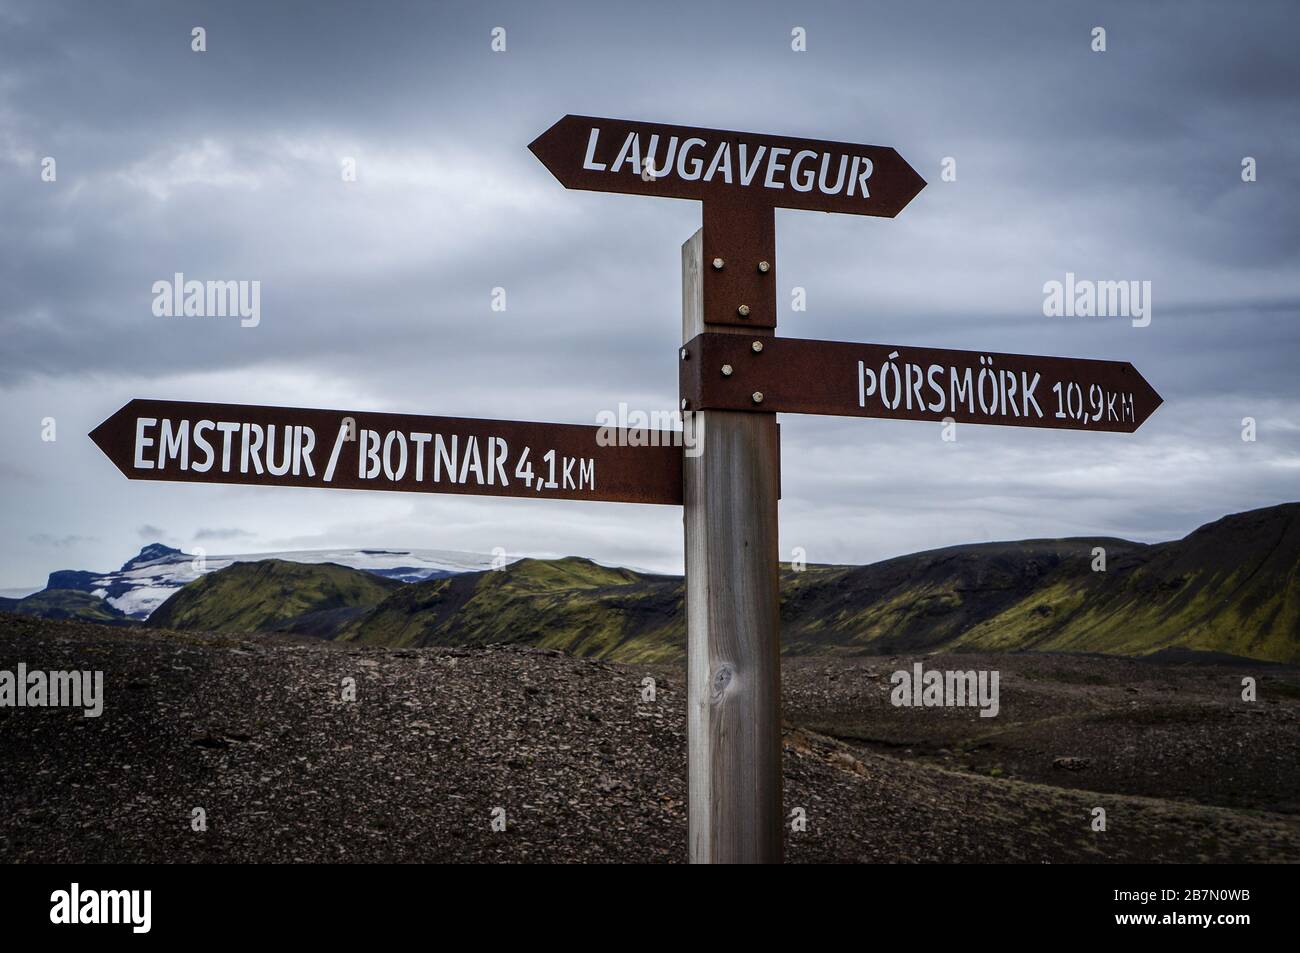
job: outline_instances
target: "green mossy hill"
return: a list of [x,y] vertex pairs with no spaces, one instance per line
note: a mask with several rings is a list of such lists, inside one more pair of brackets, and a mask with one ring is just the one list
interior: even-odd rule
[[[1139,656],[1166,649],[1186,649],[1300,664],[1300,504],[1293,503],[1227,516],[1175,541],[1148,546],[1111,538],[1040,540],[960,546],[907,556],[862,567],[811,567],[805,573],[783,573],[783,642],[786,652],[850,651],[876,654],[933,650],[1090,652]],[[1094,570],[1096,549],[1105,549],[1105,571]]]
[[256,631],[285,631],[332,638],[344,624],[379,603],[405,584],[359,570],[330,563],[309,564],[270,559],[246,563],[238,563],[205,575],[178,590],[151,614],[147,624],[152,627],[223,632]]
[[680,577],[645,575],[626,569],[604,567],[583,558],[571,557],[557,560],[524,559],[498,570],[472,573],[406,586],[347,628],[341,637],[359,642],[403,646],[447,645],[478,646],[496,643],[517,643],[560,650],[574,655],[613,658],[625,661],[670,660],[684,658],[685,638]]
[[[790,654],[903,654],[938,650],[1090,652],[1138,656],[1168,650],[1218,653],[1300,664],[1300,503],[1227,516],[1177,541],[1150,545],[1103,537],[965,545],[909,555],[866,566],[810,566],[798,573],[784,566],[780,578],[783,650]],[[396,646],[521,644],[622,661],[673,661],[685,658],[683,591],[680,577],[643,574],[572,557],[555,560],[525,559],[499,570],[470,573],[405,585],[339,566],[307,566],[273,561],[236,565],[189,584],[152,615],[150,625],[225,630],[285,629],[370,644]],[[1094,570],[1097,549],[1105,549],[1105,571]]]
[[0,611],[53,619],[72,620],[117,625],[131,625],[135,622],[101,597],[85,592],[67,589],[47,589],[19,599],[0,599]]
[[952,644],[974,628],[999,618],[1058,578],[1088,573],[1092,549],[1105,546],[1111,569],[1135,565],[1148,547],[1116,539],[1039,540],[965,545],[914,554],[860,567],[812,566],[801,572],[782,572],[783,641],[787,652],[802,653],[831,650],[878,654],[936,650]]
[[1101,652],[1115,654],[1146,654],[1171,647],[1294,663],[1300,662],[1300,504],[1288,504],[1229,516],[1202,527],[1181,540],[1147,547],[1141,560],[1108,565],[1108,572],[1058,572],[1049,582],[1005,612],[967,631],[957,642],[963,648]]

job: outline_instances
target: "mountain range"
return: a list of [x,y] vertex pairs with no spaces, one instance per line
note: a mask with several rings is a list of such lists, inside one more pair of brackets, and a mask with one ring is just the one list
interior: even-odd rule
[[[307,564],[336,564],[404,582],[422,581],[490,567],[495,557],[458,551],[407,549],[357,549],[315,550],[237,555],[206,555],[190,554],[160,543],[150,543],[115,571],[60,570],[50,573],[45,590],[20,599],[0,598],[0,611],[15,611],[36,615],[48,614],[41,610],[56,605],[64,614],[59,618],[81,618],[87,621],[102,621],[89,615],[145,621],[170,595],[192,581],[235,564],[275,559]],[[74,592],[95,597],[98,602],[70,595]],[[509,562],[513,557],[502,557],[497,562]]]
[[[1162,651],[1208,652],[1300,664],[1300,502],[1227,516],[1178,540],[1150,545],[1103,537],[959,545],[860,566],[781,567],[782,648],[787,654],[899,654],[935,651],[1046,651],[1144,655]],[[397,646],[520,644],[621,661],[679,661],[685,656],[682,578],[606,566],[578,557],[520,560],[498,568],[460,566],[420,562],[421,579],[404,569],[284,556],[208,560],[208,571],[173,590],[148,617],[148,625],[181,630],[286,632],[366,644]],[[177,556],[146,547],[149,565],[172,565]],[[19,602],[45,597],[45,611],[58,602],[48,591]]]

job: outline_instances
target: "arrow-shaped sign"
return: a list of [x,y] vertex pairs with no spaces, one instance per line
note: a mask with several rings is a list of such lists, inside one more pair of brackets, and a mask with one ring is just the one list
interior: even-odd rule
[[134,399],[93,430],[89,436],[129,479],[255,485],[410,491],[514,497],[668,504],[682,503],[682,433],[577,425]]
[[1163,400],[1130,363],[1124,362],[820,341],[705,332],[680,349],[680,387],[685,409],[696,410],[720,409],[942,421],[1063,429],[1133,432],[1159,407]]
[[566,188],[698,200],[734,206],[774,207],[890,217],[896,216],[925,186],[925,181],[893,148],[650,123],[566,115],[530,144],[529,149]]

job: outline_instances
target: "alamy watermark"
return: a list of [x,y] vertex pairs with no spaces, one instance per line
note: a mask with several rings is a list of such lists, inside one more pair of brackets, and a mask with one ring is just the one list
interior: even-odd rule
[[61,925],[94,924],[128,924],[136,934],[148,933],[151,928],[151,890],[84,890],[74,881],[68,890],[57,890],[51,893],[50,923]]
[[600,410],[594,419],[599,429],[596,436],[597,446],[681,446],[688,457],[698,457],[703,451],[705,427],[703,414],[689,411],[661,410],[649,411],[630,409],[628,403],[620,402],[616,410]]
[[1147,327],[1151,322],[1151,280],[1094,281],[1087,279],[1076,279],[1074,272],[1066,272],[1065,281],[1050,280],[1043,285],[1043,315],[1049,317],[1129,317],[1133,327]]
[[914,664],[912,672],[900,670],[893,673],[889,679],[894,686],[890,702],[897,707],[980,707],[980,717],[995,717],[999,710],[999,690],[1000,672],[996,670],[945,671],[937,670],[924,671],[920,662]]
[[241,327],[257,327],[260,323],[260,280],[211,280],[207,281],[187,280],[182,272],[176,272],[171,281],[159,280],[154,282],[151,289],[154,295],[151,312],[158,317],[239,317]]
[[99,717],[103,710],[103,671],[28,671],[25,663],[18,663],[16,670],[0,670],[0,707],[79,707],[84,709],[83,717]]

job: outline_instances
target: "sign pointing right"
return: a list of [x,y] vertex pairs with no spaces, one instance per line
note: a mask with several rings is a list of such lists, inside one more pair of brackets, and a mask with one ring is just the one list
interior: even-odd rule
[[680,386],[686,410],[739,410],[943,421],[1061,429],[1133,432],[1162,404],[1162,398],[1130,363],[1122,362],[780,338],[706,332],[695,337],[681,351]]

